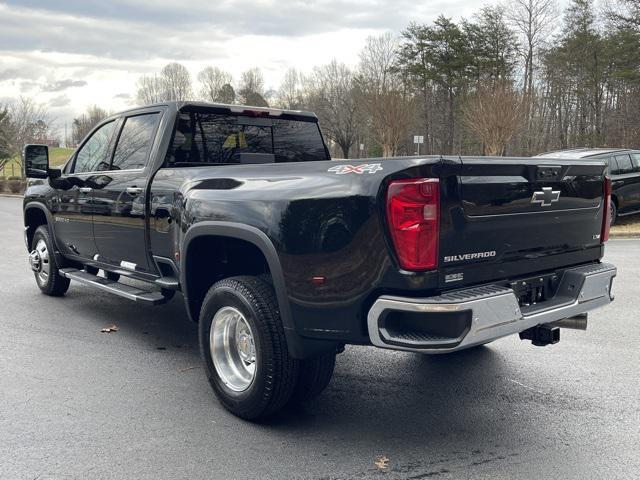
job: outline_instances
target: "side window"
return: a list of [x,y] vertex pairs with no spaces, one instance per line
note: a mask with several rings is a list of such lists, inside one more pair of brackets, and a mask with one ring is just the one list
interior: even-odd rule
[[609,166],[609,174],[614,175],[620,174],[619,173],[619,169],[615,157],[610,157],[607,162]]
[[633,153],[635,154],[631,154],[633,166],[633,171],[636,172],[640,172],[640,153]]
[[615,157],[618,167],[618,174],[625,174],[633,172],[633,168],[630,156],[627,154],[623,155],[617,155]]
[[146,163],[153,140],[153,135],[159,119],[159,113],[154,113],[134,116],[126,118],[116,145],[111,170],[127,170],[144,168]]
[[73,169],[75,173],[91,172],[109,170],[109,160],[108,156],[110,141],[112,137],[115,126],[115,121],[111,121],[98,129],[81,148],[77,154]]

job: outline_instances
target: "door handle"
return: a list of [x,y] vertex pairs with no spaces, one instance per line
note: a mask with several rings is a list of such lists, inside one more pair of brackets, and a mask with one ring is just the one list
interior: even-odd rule
[[134,196],[138,195],[142,193],[142,188],[138,187],[128,187],[127,186],[126,191],[129,195]]
[[88,194],[86,193],[91,193],[93,189],[90,187],[80,187],[79,190],[81,193]]

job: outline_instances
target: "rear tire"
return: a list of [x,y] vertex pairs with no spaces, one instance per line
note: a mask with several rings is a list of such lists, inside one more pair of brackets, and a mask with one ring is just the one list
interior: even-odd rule
[[50,296],[61,296],[65,294],[68,289],[70,284],[70,280],[60,275],[52,240],[47,225],[41,225],[36,230],[32,242],[32,250],[30,254],[30,264],[33,271],[38,286],[43,293]]
[[332,351],[317,357],[301,361],[299,374],[291,401],[296,403],[309,401],[318,396],[324,391],[330,382],[334,371],[336,356],[336,352]]
[[250,420],[254,420],[273,414],[284,406],[290,399],[298,378],[299,362],[289,356],[285,336],[273,287],[259,278],[248,276],[239,276],[221,280],[211,287],[204,300],[199,319],[199,343],[208,379],[214,392],[224,407],[239,417]]
[[617,207],[614,201],[610,201],[610,226],[611,226],[615,225],[617,218]]

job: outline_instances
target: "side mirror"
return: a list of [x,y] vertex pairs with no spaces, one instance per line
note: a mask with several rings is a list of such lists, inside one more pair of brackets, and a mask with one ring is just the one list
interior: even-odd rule
[[23,159],[24,173],[27,178],[39,178],[43,179],[49,177],[49,160],[48,147],[45,145],[30,144],[25,146]]

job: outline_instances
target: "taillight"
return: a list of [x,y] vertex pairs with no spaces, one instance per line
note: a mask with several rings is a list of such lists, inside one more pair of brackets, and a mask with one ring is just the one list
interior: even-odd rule
[[390,183],[387,193],[387,213],[390,232],[400,265],[403,269],[417,271],[437,268],[438,256],[439,212],[439,179],[412,179],[394,181]]
[[604,209],[603,222],[601,234],[601,242],[605,242],[608,241],[610,233],[611,215],[611,201],[612,185],[611,178],[605,175],[604,184],[604,199],[603,197]]

